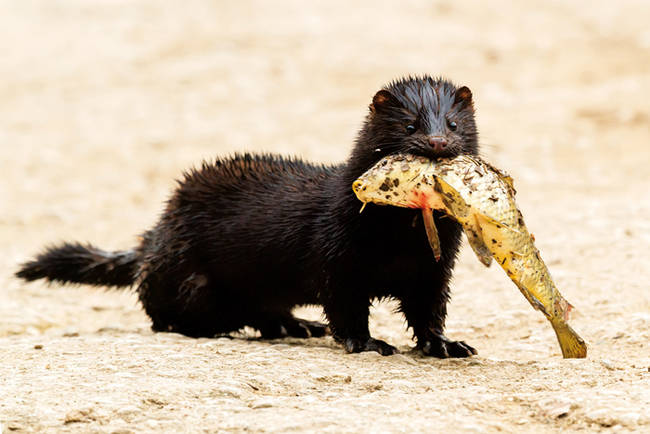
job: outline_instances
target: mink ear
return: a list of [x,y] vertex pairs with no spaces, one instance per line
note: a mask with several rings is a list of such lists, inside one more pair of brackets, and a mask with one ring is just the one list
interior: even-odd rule
[[383,89],[378,91],[373,98],[372,104],[369,107],[371,112],[373,113],[377,112],[380,113],[389,111],[392,108],[402,108],[403,106],[396,97],[392,95],[389,91]]
[[461,104],[461,108],[463,109],[473,104],[472,99],[472,93],[468,87],[464,86],[456,90],[455,96],[454,105]]

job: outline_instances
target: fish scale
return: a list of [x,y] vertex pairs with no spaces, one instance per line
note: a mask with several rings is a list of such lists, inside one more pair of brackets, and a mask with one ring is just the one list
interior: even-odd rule
[[558,291],[547,268],[534,244],[534,238],[528,231],[514,198],[516,193],[510,176],[479,158],[463,155],[450,159],[441,159],[434,162],[426,158],[409,155],[395,154],[382,159],[353,183],[353,191],[364,204],[371,202],[378,204],[422,209],[426,233],[437,261],[440,257],[440,245],[433,217],[432,209],[443,211],[461,224],[470,245],[478,258],[484,265],[489,266],[494,258],[534,308],[541,311],[551,323],[565,358],[586,358],[587,348],[585,342],[567,323],[571,306]]

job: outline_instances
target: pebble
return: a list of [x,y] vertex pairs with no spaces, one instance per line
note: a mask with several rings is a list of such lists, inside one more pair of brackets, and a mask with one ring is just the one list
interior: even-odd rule
[[571,409],[573,404],[570,400],[558,398],[554,398],[552,399],[546,400],[539,403],[539,406],[545,415],[554,419],[564,417],[568,415]]
[[37,350],[39,350],[43,349],[43,345],[41,344],[35,344],[33,348]]
[[79,335],[79,331],[73,328],[68,328],[66,329],[65,329],[62,335],[64,337],[78,337]]
[[485,428],[477,424],[465,424],[460,426],[460,431],[469,432],[477,432],[479,433],[486,432]]
[[132,415],[135,414],[139,413],[141,411],[138,407],[132,406],[126,406],[117,410],[117,415],[122,418],[127,418]]
[[416,366],[420,364],[410,356],[407,356],[403,354],[396,354],[391,356],[391,361],[395,362],[402,363],[413,366]]
[[241,399],[243,393],[242,389],[238,387],[229,386],[225,385],[222,385],[215,389],[213,393],[214,395],[230,397]]
[[601,365],[607,369],[611,371],[619,369],[618,367],[614,365],[614,363],[607,359],[601,359],[600,362]]
[[268,401],[264,400],[262,401],[257,401],[253,403],[252,402],[251,408],[254,409],[261,409],[274,407],[271,401]]
[[215,350],[220,346],[220,342],[208,341],[206,342],[201,342],[197,343],[197,347],[202,348],[211,349],[215,349]]
[[633,426],[639,425],[638,424],[642,416],[638,413],[632,412],[628,412],[622,414],[618,416],[618,420],[624,425]]
[[68,412],[65,416],[64,420],[64,424],[88,422],[96,420],[93,409],[91,408],[84,409],[79,409]]
[[585,415],[586,422],[594,423],[604,427],[611,427],[617,423],[616,419],[610,414],[610,410],[605,408],[591,411]]

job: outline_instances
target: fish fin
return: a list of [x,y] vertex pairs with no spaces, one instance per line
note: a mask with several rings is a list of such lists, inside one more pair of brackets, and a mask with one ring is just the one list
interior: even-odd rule
[[428,240],[434,254],[436,261],[439,261],[441,257],[441,249],[440,242],[437,230],[433,216],[433,210],[429,208],[422,208],[422,215],[425,228]]
[[467,204],[458,191],[443,179],[438,176],[434,177],[435,182],[434,189],[439,192],[443,203],[450,213],[457,218],[461,218],[462,219],[467,218],[471,206]]
[[502,227],[515,232],[520,233],[522,232],[518,230],[509,225],[499,221],[491,217],[481,213],[476,213],[475,216],[479,225],[482,226],[488,224]]
[[557,316],[560,316],[564,321],[568,321],[570,316],[571,311],[575,308],[560,294],[554,299],[554,305],[553,307]]
[[472,249],[481,263],[487,267],[491,266],[492,259],[493,257],[491,252],[485,244],[480,233],[480,226],[476,225],[477,226],[472,226],[464,227],[464,231],[467,237],[469,243]]
[[548,316],[549,315],[545,307],[542,302],[533,295],[526,291],[527,292],[529,296],[527,297],[534,308],[541,311],[544,315]]
[[482,217],[483,221],[478,220],[479,225],[488,224],[505,227],[518,233],[519,231],[489,216],[484,214],[476,208],[469,205],[457,190],[443,179],[436,176],[434,188],[438,193],[439,191],[443,203],[450,213],[454,216],[461,219],[467,219],[471,213],[478,217]]
[[506,172],[481,159],[480,161],[482,165],[486,166],[490,170],[495,173],[501,181],[507,185],[509,189],[512,197],[516,195],[516,190],[514,186],[514,181],[512,177]]
[[529,302],[533,308],[540,311],[550,320],[551,315],[546,308],[542,302],[536,297],[522,284],[517,284],[517,286],[520,290],[520,291]]
[[499,176],[500,178],[509,188],[511,196],[515,196],[517,192],[514,186],[514,182],[512,177],[509,175],[502,172],[499,172]]
[[568,320],[571,314],[571,312],[574,308],[574,306],[567,302],[567,307],[565,311],[564,318],[565,321],[569,321]]
[[367,202],[363,202],[363,204],[359,212],[360,215],[364,210],[367,204]]
[[[444,205],[453,215],[462,219],[468,219],[471,207],[467,204],[458,191],[441,178],[437,177],[435,179],[436,182],[435,187],[440,193]],[[492,259],[492,254],[483,241],[479,221],[477,225],[464,225],[464,231],[467,237],[469,243],[474,252],[481,263],[488,267],[490,266]]]

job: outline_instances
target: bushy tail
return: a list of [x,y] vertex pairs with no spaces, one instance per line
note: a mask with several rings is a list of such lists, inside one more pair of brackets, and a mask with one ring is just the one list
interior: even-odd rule
[[107,252],[89,245],[66,243],[60,246],[47,248],[45,252],[39,255],[33,260],[22,265],[16,276],[29,281],[45,279],[51,282],[88,284],[100,286],[114,286],[118,287],[129,286],[134,283],[137,271],[138,253],[134,250],[111,252]]

